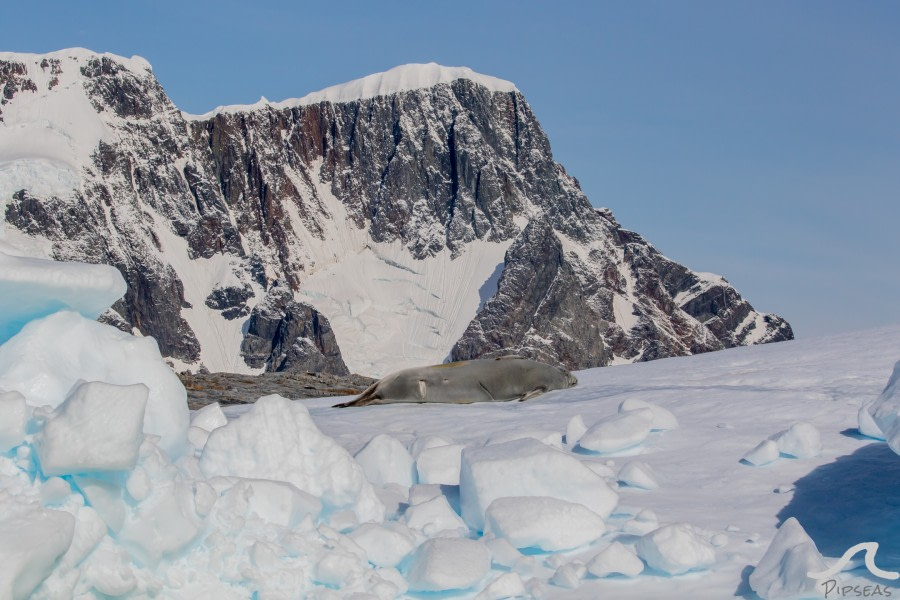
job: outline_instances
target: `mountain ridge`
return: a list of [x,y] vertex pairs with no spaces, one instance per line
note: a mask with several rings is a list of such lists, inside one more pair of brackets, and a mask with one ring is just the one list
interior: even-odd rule
[[[66,55],[64,50],[51,57],[32,55],[23,62],[1,58],[0,199],[7,230],[6,241],[55,258],[114,264],[125,274],[130,290],[108,318],[122,327],[154,336],[177,367],[256,372],[239,353],[247,334],[247,316],[277,280],[328,322],[350,370],[376,376],[400,366],[515,351],[578,368],[694,353],[745,344],[792,338],[789,324],[778,316],[758,314],[727,282],[698,274],[665,258],[637,234],[622,229],[607,209],[594,209],[571,176],[552,157],[549,141],[519,90],[497,91],[426,64],[439,84],[344,102],[326,100],[295,106],[268,104],[249,111],[219,112],[204,120],[185,119],[141,59],[129,59],[136,72],[107,55]],[[28,136],[47,143],[24,157],[13,140]],[[298,338],[298,357],[304,348],[330,348],[333,344]],[[497,290],[481,289],[500,270]],[[336,364],[320,355],[309,364]]]

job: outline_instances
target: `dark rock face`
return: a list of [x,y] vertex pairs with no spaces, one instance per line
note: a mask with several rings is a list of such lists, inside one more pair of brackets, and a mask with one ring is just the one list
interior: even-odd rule
[[245,316],[250,314],[250,309],[245,303],[255,295],[249,285],[241,287],[234,286],[215,288],[206,299],[205,303],[208,307],[222,311],[222,314],[226,319],[231,320]]
[[289,371],[326,372],[338,375],[348,375],[349,371],[344,363],[333,332],[327,319],[309,305],[294,301],[289,288],[276,284],[269,291],[264,299],[252,311],[247,332],[241,345],[241,353],[248,365],[255,368],[264,367],[267,372]]
[[[432,257],[446,249],[454,259],[476,240],[510,244],[496,294],[485,302],[451,352],[456,360],[516,352],[574,369],[702,352],[738,345],[792,339],[791,327],[779,316],[758,314],[723,278],[708,279],[666,259],[637,234],[622,229],[608,211],[594,209],[571,176],[553,160],[548,139],[520,92],[495,92],[464,78],[432,87],[348,102],[223,111],[206,118],[185,118],[170,101],[150,70],[103,55],[69,60],[50,57],[32,65],[0,60],[0,104],[54,91],[62,78],[75,75],[108,134],[97,144],[79,175],[82,185],[66,197],[44,197],[23,188],[8,201],[5,218],[10,227],[51,242],[53,258],[112,264],[121,270],[129,286],[127,296],[114,306],[116,326],[156,337],[163,354],[196,365],[204,351],[197,336],[209,335],[207,314],[245,328],[242,347],[228,350],[255,368],[347,371],[326,316],[292,298],[311,274],[361,248],[345,245],[360,234],[373,243],[398,242],[416,259]],[[205,266],[226,262],[233,275],[227,284],[206,280]],[[257,310],[251,307],[271,288]]]

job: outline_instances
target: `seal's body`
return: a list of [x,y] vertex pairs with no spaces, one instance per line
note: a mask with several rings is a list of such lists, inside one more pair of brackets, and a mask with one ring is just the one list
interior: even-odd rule
[[406,369],[387,375],[368,388],[353,401],[336,405],[336,407],[364,406],[372,404],[405,403],[448,403],[463,404],[479,402],[526,400],[547,391],[572,387],[577,384],[577,379],[566,370],[536,361],[515,356],[495,359],[464,361],[446,364]]

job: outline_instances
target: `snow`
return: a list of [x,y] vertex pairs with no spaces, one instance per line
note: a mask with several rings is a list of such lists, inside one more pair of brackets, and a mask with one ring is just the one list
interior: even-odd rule
[[627,449],[642,443],[649,436],[654,418],[652,410],[644,408],[629,410],[605,418],[596,423],[582,435],[579,441],[579,446],[586,450],[602,453],[609,453]]
[[644,564],[634,551],[620,542],[615,541],[602,550],[586,565],[589,573],[600,578],[616,574],[631,577],[637,577],[644,569]]
[[788,519],[781,525],[765,553],[749,577],[749,585],[763,600],[779,600],[796,598],[819,597],[821,592],[817,581],[807,576],[808,572],[823,572],[827,568],[814,542],[808,535],[797,519],[792,517]]
[[126,284],[118,270],[106,265],[89,265],[81,263],[62,263],[45,259],[16,257],[0,252],[0,334],[0,345],[12,337],[29,321],[65,309],[77,312],[90,319],[95,319],[126,293]]
[[715,548],[697,532],[695,528],[688,524],[680,523],[661,527],[641,537],[636,544],[637,554],[652,568],[671,575],[679,575],[689,571],[705,569],[713,565],[716,559]]
[[463,451],[460,481],[460,500],[463,518],[473,529],[480,530],[484,525],[485,512],[492,502],[499,498],[517,496],[546,496],[583,505],[603,518],[609,516],[617,502],[617,497],[604,480],[571,455],[555,449],[533,439],[528,438],[479,448],[468,448]]
[[133,468],[137,462],[139,449],[143,440],[143,421],[149,390],[144,384],[122,386],[98,382],[85,382],[76,386],[56,412],[46,423],[37,441],[37,447],[41,470],[46,476],[125,470]]
[[431,88],[441,84],[449,84],[460,79],[468,80],[493,92],[509,93],[518,91],[513,83],[490,76],[479,74],[467,67],[451,67],[439,65],[433,62],[425,64],[408,64],[395,67],[387,71],[373,74],[342,84],[332,86],[297,99],[290,99],[278,102],[270,102],[263,97],[255,104],[222,106],[202,115],[192,115],[183,113],[187,120],[207,120],[218,114],[231,114],[259,110],[268,107],[278,110],[327,102],[342,103],[394,94],[400,92]]
[[601,517],[581,504],[572,503],[550,497],[503,497],[495,500],[489,505],[485,513],[485,535],[489,534],[507,539],[512,545],[520,549],[529,548],[538,548],[545,551],[555,551],[571,549],[587,544],[599,538],[605,532],[605,524]]
[[338,340],[353,340],[341,345],[342,355],[350,371],[374,377],[381,377],[400,368],[430,365],[443,362],[476,313],[481,300],[479,290],[502,262],[510,241],[500,243],[472,241],[461,254],[452,260],[448,249],[421,260],[416,260],[400,242],[384,243],[371,242],[363,249],[329,265],[318,264],[316,271],[301,283],[298,297],[327,316]]

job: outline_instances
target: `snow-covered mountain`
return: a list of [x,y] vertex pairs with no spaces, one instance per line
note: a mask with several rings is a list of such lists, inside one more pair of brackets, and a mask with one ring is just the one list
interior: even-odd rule
[[279,368],[348,370],[374,376],[405,366],[513,352],[580,369],[790,339],[790,325],[778,316],[758,313],[720,276],[694,272],[665,258],[639,235],[621,228],[608,210],[593,208],[572,176],[553,160],[548,139],[521,93],[511,83],[460,68],[411,64],[292,100],[223,107],[202,116],[185,115],[170,102],[147,62],[73,48],[45,55],[0,53],[0,202],[5,222],[0,252],[115,265],[124,275],[129,292],[103,319],[153,337],[178,367],[245,372]]

